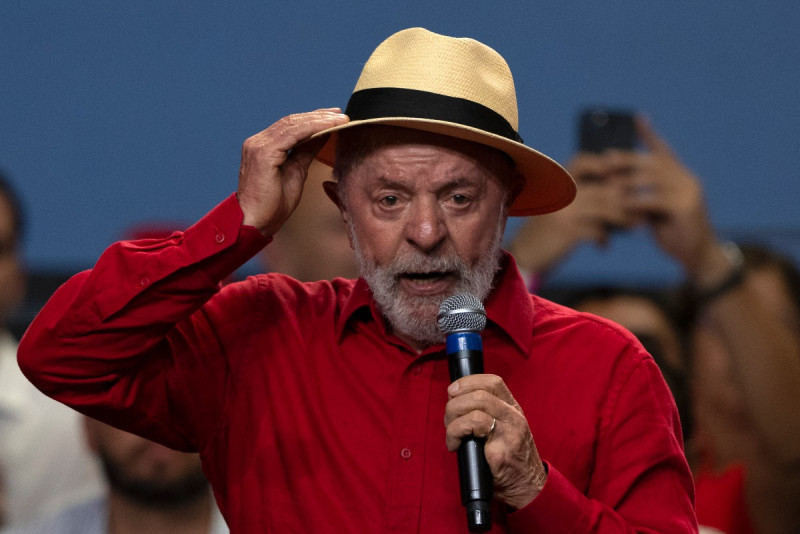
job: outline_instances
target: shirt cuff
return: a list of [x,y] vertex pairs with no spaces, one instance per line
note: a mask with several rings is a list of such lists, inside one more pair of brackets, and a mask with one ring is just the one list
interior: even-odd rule
[[586,510],[587,498],[577,490],[572,483],[550,464],[545,462],[548,472],[548,476],[542,491],[525,507],[507,515],[510,532],[516,533],[559,532],[569,533],[585,531],[589,524],[588,515]]
[[203,218],[185,232],[184,242],[190,252],[190,258],[195,261],[202,260],[204,270],[213,280],[224,280],[273,240],[265,237],[255,227],[242,224],[244,215],[234,193],[214,208]]

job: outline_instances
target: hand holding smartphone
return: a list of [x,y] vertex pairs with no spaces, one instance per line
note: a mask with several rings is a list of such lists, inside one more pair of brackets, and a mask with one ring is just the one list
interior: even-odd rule
[[579,134],[578,147],[581,152],[601,153],[609,149],[614,149],[630,151],[635,150],[638,144],[638,139],[635,120],[635,114],[632,110],[622,109],[611,109],[602,107],[586,108],[580,113],[578,121],[578,130]]
[[[595,212],[594,223],[602,227],[601,234],[605,236],[629,229],[634,223],[624,209],[629,169],[618,168],[610,172],[605,158],[602,154],[611,149],[629,152],[636,150],[639,143],[634,110],[593,107],[582,110],[578,117],[578,154],[573,162],[578,172],[575,178],[579,185],[579,196],[583,195],[587,201],[592,200]],[[598,241],[604,242],[605,238]]]

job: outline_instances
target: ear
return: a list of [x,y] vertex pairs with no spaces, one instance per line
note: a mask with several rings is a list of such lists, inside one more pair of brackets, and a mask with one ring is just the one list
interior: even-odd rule
[[515,200],[522,190],[525,184],[525,179],[515,168],[512,178],[512,186],[511,193],[512,201]]
[[346,226],[348,239],[352,249],[353,247],[353,238],[351,234],[350,226],[348,223],[349,217],[349,213],[347,212],[346,205],[339,193],[339,183],[332,181],[326,181],[322,184],[326,194],[339,209],[343,220]]
[[516,169],[512,172],[511,179],[511,183],[510,183],[508,200],[506,203],[506,213],[511,206],[522,190],[525,184],[525,179]]
[[339,197],[339,192],[338,183],[333,181],[324,181],[322,185],[326,194],[335,205],[342,211],[342,203]]

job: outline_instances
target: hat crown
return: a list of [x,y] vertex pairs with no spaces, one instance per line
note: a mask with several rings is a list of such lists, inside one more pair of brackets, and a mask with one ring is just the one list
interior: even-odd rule
[[504,59],[493,49],[473,39],[448,37],[434,33],[422,28],[410,28],[393,34],[377,47],[364,66],[354,91],[381,88],[405,88],[465,99],[482,105],[501,115],[516,132],[519,128],[516,94],[510,69]]

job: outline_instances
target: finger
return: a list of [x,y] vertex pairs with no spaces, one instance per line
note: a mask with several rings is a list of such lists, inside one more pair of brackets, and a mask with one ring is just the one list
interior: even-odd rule
[[638,170],[641,164],[641,156],[638,152],[612,149],[605,152],[604,164],[606,165],[605,173],[609,176],[626,178]]
[[290,115],[281,119],[258,135],[263,144],[268,144],[274,151],[287,152],[313,135],[329,128],[343,124],[349,121],[349,117],[333,109],[322,109],[309,112]]
[[601,154],[583,153],[582,152],[575,155],[566,167],[571,176],[579,183],[577,184],[601,182],[605,179],[605,175],[607,171],[607,166]]
[[637,115],[635,120],[637,133],[644,146],[651,152],[656,153],[672,154],[671,148],[656,132],[646,117],[642,115]]
[[478,391],[485,391],[505,402],[512,405],[516,405],[516,402],[501,377],[491,374],[475,374],[463,377],[451,383],[447,390],[450,396],[454,398],[458,396],[466,395]]
[[495,417],[501,412],[505,403],[493,394],[485,390],[476,390],[469,393],[453,397],[446,403],[445,410],[445,425],[449,424],[454,420],[471,412],[480,411],[488,413]]
[[587,184],[579,188],[578,197],[575,202],[576,210],[572,230],[582,239],[598,242],[602,240],[608,227],[625,226],[628,222],[624,204],[625,189],[621,180],[611,180],[602,184]]
[[475,410],[449,422],[446,427],[446,445],[449,451],[454,451],[458,449],[463,439],[470,436],[474,436],[480,438],[489,438],[491,434],[497,431],[497,427],[500,423],[496,418],[482,411]]

